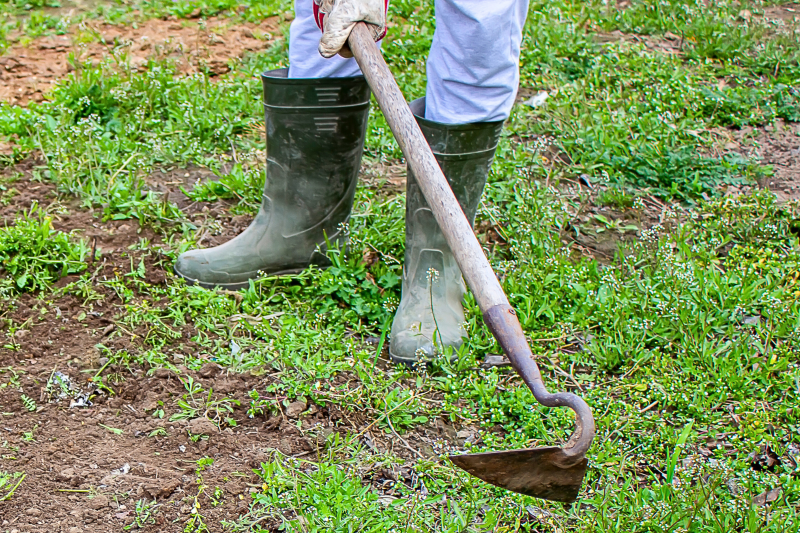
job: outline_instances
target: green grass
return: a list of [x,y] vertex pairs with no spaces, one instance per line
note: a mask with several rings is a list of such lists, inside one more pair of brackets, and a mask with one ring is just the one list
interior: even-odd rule
[[[477,219],[499,226],[505,241],[490,254],[552,389],[578,391],[594,408],[598,429],[584,491],[575,506],[565,507],[503,492],[456,471],[438,446],[410,462],[368,446],[358,435],[322,435],[319,456],[304,462],[276,454],[258,470],[265,484],[253,494],[249,514],[227,527],[234,531],[268,531],[271,523],[289,531],[420,531],[659,532],[800,531],[798,470],[800,379],[800,208],[797,203],[779,205],[768,191],[720,198],[721,185],[748,185],[773,171],[756,160],[718,154],[716,129],[800,121],[800,72],[797,30],[763,19],[761,2],[725,3],[710,9],[704,2],[634,1],[621,12],[611,2],[532,1],[521,60],[523,89],[551,94],[544,107],[516,106],[499,150]],[[171,275],[162,286],[146,282],[146,264],[168,265],[198,237],[196,220],[149,188],[147,176],[164,167],[204,166],[220,177],[185,192],[195,202],[232,201],[236,214],[255,211],[264,177],[259,164],[261,109],[259,71],[286,64],[286,23],[270,52],[233,62],[232,72],[212,81],[206,74],[180,76],[169,62],[152,62],[143,74],[132,74],[123,52],[100,65],[81,64],[40,103],[25,108],[0,105],[0,141],[14,140],[16,161],[39,154],[33,176],[92,207],[101,219],[131,219],[160,233],[158,246],[143,240],[129,251],[130,267],[97,281],[86,268],[89,252],[80,238],[55,231],[41,209],[24,213],[0,233],[0,252],[5,270],[0,295],[9,301],[21,290],[37,290],[44,299],[72,293],[91,303],[101,283],[121,299],[117,335],[136,330],[135,349],[117,352],[100,346],[111,367],[199,367],[210,359],[232,370],[268,375],[270,385],[251,393],[250,413],[260,416],[297,397],[369,416],[371,430],[395,439],[429,426],[435,418],[478,431],[476,451],[563,443],[572,427],[571,413],[537,407],[528,389],[507,368],[479,369],[476,362],[500,350],[486,330],[474,301],[467,300],[468,342],[455,362],[443,360],[413,372],[375,364],[375,348],[361,339],[380,336],[400,297],[404,197],[373,188],[358,188],[349,252],[332,252],[332,268],[258,280],[237,295],[187,286]],[[638,217],[641,198],[656,198],[668,206],[661,224],[646,228],[604,263],[579,257],[561,236],[570,229],[580,200],[545,185],[586,175],[606,190],[598,202]],[[425,93],[424,59],[434,31],[431,1],[399,0],[391,4],[393,27],[383,51],[409,100]],[[286,1],[230,2],[224,0],[103,5],[79,16],[122,22],[162,16],[216,15],[250,21],[289,9]],[[38,4],[0,3],[0,50],[13,30],[27,37],[64,30]],[[230,425],[231,401],[187,382],[178,413],[186,419],[211,408],[215,423]],[[380,112],[372,108],[366,151],[369,164],[402,157]],[[597,38],[615,30],[653,39],[678,36],[683,48],[670,55],[640,42]],[[391,493],[378,491],[371,473],[402,468],[409,476],[398,475]],[[770,470],[761,469],[750,457],[768,446],[782,461]],[[50,284],[67,272],[81,277],[53,294]],[[143,502],[135,510],[144,525],[155,511]],[[760,506],[757,497],[778,487],[779,498]]]
[[80,273],[87,267],[85,262],[90,253],[86,242],[52,228],[52,216],[47,214],[34,204],[30,211],[16,219],[12,225],[0,228],[0,264],[3,274],[0,284],[0,293],[12,298],[17,291],[46,289],[63,275]]

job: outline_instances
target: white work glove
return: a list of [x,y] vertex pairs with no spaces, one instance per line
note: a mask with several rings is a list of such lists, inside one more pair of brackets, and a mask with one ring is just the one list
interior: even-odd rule
[[376,42],[383,38],[386,32],[386,15],[389,0],[314,0],[314,13],[317,24],[323,32],[319,46],[319,51],[322,56],[328,58],[332,57],[338,53],[345,57],[352,57],[352,53],[347,45],[347,40],[351,31],[357,22],[366,22]]

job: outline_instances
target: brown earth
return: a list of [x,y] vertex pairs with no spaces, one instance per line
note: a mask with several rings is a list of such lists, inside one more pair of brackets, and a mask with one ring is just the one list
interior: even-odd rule
[[769,189],[775,193],[779,201],[783,202],[800,199],[800,123],[788,123],[782,120],[777,120],[772,124],[759,129],[745,128],[738,130],[731,130],[727,132],[728,142],[724,144],[727,151],[734,151],[758,161],[762,164],[771,166],[774,174],[762,180],[759,186]]
[[775,193],[781,201],[795,200],[800,199],[800,123],[788,124],[782,121],[777,121],[774,125],[768,126],[757,135],[758,144],[757,153],[764,164],[771,165],[773,169],[774,175],[766,179],[764,185]]
[[800,4],[794,3],[796,4],[791,4],[766,7],[763,13],[763,17],[768,21],[780,20],[789,23],[796,23],[800,22]]
[[31,101],[41,101],[51,86],[75,68],[70,55],[82,64],[89,62],[96,63],[107,57],[126,55],[131,68],[143,69],[148,60],[169,58],[175,62],[180,73],[189,73],[206,68],[214,76],[229,71],[229,62],[249,52],[263,51],[272,44],[277,27],[278,17],[270,17],[258,25],[251,24],[232,26],[226,20],[212,18],[202,22],[190,21],[149,20],[134,27],[117,26],[99,22],[86,22],[75,28],[68,34],[38,38],[24,46],[13,46],[0,57],[0,100],[11,104],[24,105]]
[[683,49],[684,43],[681,37],[670,32],[668,32],[662,36],[644,35],[629,34],[616,30],[612,32],[596,32],[592,34],[593,38],[600,43],[615,43],[620,42],[644,44],[648,49],[671,55],[676,55],[681,53]]
[[[110,294],[108,300],[96,303],[83,319],[81,301],[70,295],[45,304],[31,296],[22,296],[15,309],[3,309],[3,316],[29,325],[14,336],[18,350],[0,349],[0,377],[11,385],[0,389],[2,447],[0,451],[0,470],[26,472],[26,477],[9,501],[0,502],[0,529],[22,533],[82,532],[117,532],[134,521],[136,501],[157,501],[158,511],[145,529],[151,531],[182,531],[198,501],[205,524],[213,531],[219,531],[222,520],[234,520],[248,512],[251,492],[260,489],[263,481],[252,471],[278,453],[314,461],[324,447],[324,437],[334,432],[346,433],[366,429],[374,417],[308,404],[291,403],[278,415],[247,418],[248,390],[263,391],[275,378],[231,373],[210,362],[195,373],[183,367],[180,374],[157,368],[149,374],[140,368],[107,368],[113,379],[108,382],[115,394],[96,393],[91,407],[70,407],[70,400],[48,395],[46,385],[56,369],[69,377],[82,391],[93,389],[87,380],[104,362],[95,346],[99,342],[113,349],[136,350],[136,343],[123,331],[117,337],[114,317],[120,307]],[[240,401],[232,415],[239,425],[221,430],[206,417],[170,422],[168,417],[177,412],[175,402],[186,392],[181,381],[190,377],[218,398]],[[458,440],[455,429],[439,421],[434,426],[393,441],[366,432],[365,442],[374,449],[392,450],[402,457],[411,458],[420,450],[433,459],[433,444],[442,438]],[[60,310],[60,318],[39,319],[41,306]],[[37,407],[32,413],[22,407],[20,392],[35,400]],[[148,264],[148,280],[158,282],[160,266]],[[197,459],[211,457],[214,464],[198,473]],[[338,376],[337,383],[356,382],[355,376]],[[152,415],[162,401],[165,414],[161,419]],[[367,472],[377,484],[382,476]],[[261,524],[271,531],[279,524]],[[274,397],[275,406],[287,398]],[[18,385],[12,385],[11,376],[17,376]],[[204,435],[195,442],[191,435]]]
[[[238,203],[234,200],[219,200],[212,202],[195,202],[185,195],[183,190],[190,190],[199,182],[218,179],[216,174],[206,168],[197,166],[190,166],[186,168],[161,169],[148,175],[147,182],[150,189],[163,195],[166,200],[175,203],[192,221],[198,229],[198,235],[195,240],[199,247],[213,247],[228,241],[243,231],[251,222],[252,216],[231,213],[231,208]],[[259,153],[260,161],[252,164],[264,165],[263,153]],[[219,172],[223,175],[228,167],[223,164]]]

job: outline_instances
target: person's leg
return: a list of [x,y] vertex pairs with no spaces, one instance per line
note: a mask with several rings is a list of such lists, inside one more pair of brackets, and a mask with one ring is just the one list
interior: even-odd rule
[[368,120],[370,91],[355,62],[341,58],[324,59],[316,48],[321,34],[311,17],[311,0],[297,0],[297,16],[291,27],[289,71],[283,69],[262,73],[267,147],[267,168],[261,208],[250,226],[234,239],[213,248],[188,250],[179,257],[174,268],[188,282],[207,287],[217,286],[233,290],[248,286],[250,280],[264,274],[277,274],[298,271],[312,264],[323,266],[330,263],[324,253],[328,243],[344,247],[347,234],[341,230],[350,217]]
[[263,73],[267,161],[265,182],[260,209],[250,226],[232,240],[212,248],[190,250],[180,255],[174,270],[189,283],[235,290],[248,286],[250,280],[263,275],[297,272],[311,265],[325,266],[330,263],[325,253],[328,243],[343,247],[346,242],[345,227],[352,207],[368,120],[370,91],[363,77],[333,78],[288,78],[286,68]]
[[[459,267],[423,195],[413,172],[409,169],[407,174],[405,254],[401,300],[392,325],[389,350],[392,360],[410,365],[421,359],[427,359],[442,351],[443,347],[458,348],[466,335],[463,325],[465,317],[462,301],[466,290]],[[465,215],[472,222],[476,214],[483,189],[503,125],[502,121],[449,124],[424,119],[426,100],[422,97],[409,105]]]
[[448,124],[456,124],[505,120],[509,115],[517,93],[519,78],[519,60],[522,32],[528,9],[529,0],[435,0],[436,28],[427,64],[426,119]]
[[[428,79],[426,98],[413,102],[411,108],[464,212],[470,221],[474,219],[504,121],[508,117],[516,95],[519,77],[518,66],[522,29],[527,11],[528,0],[436,0],[437,29],[427,65]],[[466,333],[462,326],[465,317],[462,302],[465,289],[461,273],[450,249],[413,175],[409,169],[406,196],[406,248],[401,301],[393,322],[389,350],[393,360],[407,364],[431,357],[446,347],[457,349]]]
[[289,57],[289,78],[311,78],[360,76],[361,72],[354,58],[346,59],[338,55],[329,59],[324,58],[319,54],[318,49],[321,33],[314,19],[313,14],[312,0],[295,0],[295,18],[292,22],[290,28]]

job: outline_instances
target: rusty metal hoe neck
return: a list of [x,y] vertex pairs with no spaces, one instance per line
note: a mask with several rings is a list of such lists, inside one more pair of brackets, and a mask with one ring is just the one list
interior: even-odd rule
[[567,407],[574,411],[576,416],[576,427],[570,438],[562,450],[565,457],[577,463],[583,459],[588,451],[595,433],[595,425],[591,410],[587,403],[577,395],[565,392],[551,393],[545,388],[542,377],[513,308],[505,303],[491,307],[483,315],[484,321],[495,337],[514,368],[520,375],[532,392],[536,400],[541,404],[548,407]]

